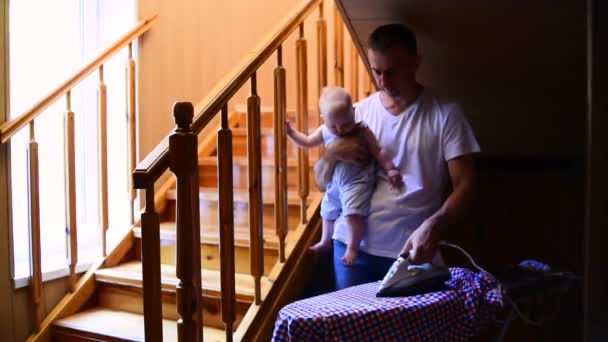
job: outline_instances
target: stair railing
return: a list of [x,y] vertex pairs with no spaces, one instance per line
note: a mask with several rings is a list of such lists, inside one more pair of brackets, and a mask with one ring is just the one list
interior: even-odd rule
[[[21,115],[0,125],[0,143],[7,143],[11,138],[25,127],[29,125],[29,142],[27,152],[28,212],[31,252],[30,300],[33,314],[32,319],[36,332],[40,331],[44,316],[42,284],[41,247],[40,217],[39,152],[35,132],[35,119],[46,109],[60,99],[65,98],[64,126],[66,203],[66,231],[68,235],[69,284],[71,293],[75,291],[77,285],[76,266],[78,262],[78,244],[77,226],[76,169],[75,136],[74,119],[76,115],[72,110],[71,94],[73,89],[92,73],[98,71],[98,116],[99,130],[100,208],[101,217],[100,232],[103,258],[107,253],[108,206],[107,153],[107,88],[104,82],[104,64],[123,49],[128,46],[127,73],[127,107],[129,143],[128,150],[130,162],[129,174],[134,170],[136,162],[136,147],[135,138],[136,134],[135,107],[136,102],[135,85],[135,63],[132,52],[133,42],[150,29],[157,21],[157,16],[152,16],[138,23],[138,24],[54,90]],[[133,218],[133,206],[135,199],[135,192],[131,191],[131,218]]]
[[[233,164],[232,133],[228,121],[228,103],[241,87],[249,81],[250,95],[247,100],[247,142],[251,273],[255,283],[255,305],[262,303],[261,279],[264,273],[264,262],[261,142],[261,100],[257,90],[257,73],[262,64],[275,55],[274,81],[274,186],[275,228],[279,243],[279,261],[286,262],[286,238],[288,230],[287,209],[287,149],[285,127],[286,115],[286,71],[283,65],[284,42],[297,28],[299,33],[296,43],[297,128],[304,133],[308,131],[308,84],[307,43],[304,34],[304,21],[314,10],[319,9],[319,17],[317,21],[318,61],[318,95],[327,82],[327,30],[323,10],[323,0],[305,0],[280,23],[267,40],[262,42],[254,49],[255,53],[244,58],[202,102],[201,108],[195,111],[190,103],[176,103],[172,111],[178,125],[175,132],[166,138],[139,163],[133,174],[134,187],[145,191],[146,204],[142,219],[142,251],[144,302],[144,315],[147,341],[158,341],[162,339],[161,287],[160,282],[159,222],[154,203],[154,183],[170,168],[178,181],[177,212],[177,262],[179,283],[177,287],[178,335],[180,341],[195,341],[201,339],[200,323],[195,325],[195,319],[202,319],[200,268],[195,262],[201,258],[199,248],[192,248],[200,242],[198,195],[199,188],[193,176],[198,172],[196,140],[193,140],[219,112],[221,126],[217,133],[219,204],[219,221],[221,277],[221,307],[227,342],[232,340],[236,311],[233,187],[232,169]],[[300,200],[300,222],[306,223],[309,191],[309,164],[308,151],[301,149],[298,154],[298,193]],[[336,61],[336,69],[343,78],[344,55],[342,50]],[[179,139],[188,139],[188,146],[169,142]],[[185,118],[191,118],[196,114],[191,123]],[[192,188],[184,188],[188,183]],[[343,25],[339,19],[339,28]]]
[[[221,91],[211,96],[208,103],[198,114],[191,124],[185,126],[184,116],[190,116],[185,111],[192,107],[183,103],[174,105],[174,116],[182,118],[174,134],[162,141],[137,167],[133,174],[134,188],[145,190],[146,208],[142,218],[142,237],[148,235],[152,238],[142,240],[142,258],[144,277],[144,318],[146,322],[146,340],[155,341],[162,337],[162,314],[160,306],[160,271],[158,227],[158,216],[154,211],[154,183],[171,166],[179,184],[191,180],[197,167],[196,149],[188,149],[188,153],[180,146],[176,151],[168,141],[185,132],[196,136],[213,118],[217,113],[221,111],[221,128],[218,132],[218,173],[219,199],[222,317],[226,330],[226,339],[230,342],[236,315],[236,299],[234,265],[234,222],[232,176],[232,133],[228,124],[228,103],[242,85],[249,81],[251,93],[247,101],[247,114],[249,181],[249,198],[251,273],[255,280],[255,303],[261,303],[261,278],[264,273],[262,215],[260,98],[257,92],[256,72],[276,51],[277,65],[274,71],[274,92],[275,180],[276,228],[279,239],[280,260],[285,261],[285,238],[287,234],[287,169],[285,124],[286,116],[286,93],[285,70],[282,64],[282,51],[283,43],[295,29],[299,27],[297,76],[298,80],[298,127],[306,132],[307,110],[307,90],[306,41],[303,35],[304,21],[309,14],[322,5],[322,0],[307,0],[287,17],[269,40],[260,44],[255,55],[239,64],[231,74],[229,81],[221,86]],[[200,291],[201,285],[192,279],[197,273],[200,278],[200,266],[191,261],[201,259],[195,255],[198,248],[192,248],[194,241],[199,237],[200,227],[192,222],[198,217],[198,184],[192,184],[190,189],[181,189],[178,184],[177,217],[177,261],[179,282],[177,296],[178,316],[178,335],[181,340],[195,341],[201,338],[200,324],[193,324],[193,317],[201,317]],[[302,151],[298,160],[299,188],[302,210],[301,221],[306,222],[305,211],[308,193],[308,155]],[[172,165],[178,163],[188,166],[188,171],[175,172]],[[324,46],[319,56],[326,64],[326,50]]]

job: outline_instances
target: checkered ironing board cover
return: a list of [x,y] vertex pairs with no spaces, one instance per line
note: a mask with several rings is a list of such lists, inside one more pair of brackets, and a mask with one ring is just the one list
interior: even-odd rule
[[419,341],[435,340],[456,341],[467,340],[476,334],[481,327],[494,321],[496,315],[503,305],[502,298],[494,280],[488,275],[461,268],[450,268],[453,278],[445,283],[450,290],[409,297],[377,298],[376,293],[379,286],[379,282],[365,284],[295,302],[284,307],[278,314],[273,335],[273,341]]

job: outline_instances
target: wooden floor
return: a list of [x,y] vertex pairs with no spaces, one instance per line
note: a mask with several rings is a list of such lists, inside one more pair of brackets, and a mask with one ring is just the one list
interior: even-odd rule
[[[130,261],[111,268],[98,270],[96,274],[97,281],[113,282],[141,286],[143,282],[142,277],[142,265],[140,261]],[[179,280],[176,275],[176,270],[174,265],[161,265],[161,280],[162,288],[167,289],[174,290],[178,284]],[[247,274],[235,274],[235,281],[238,293],[252,298],[254,294],[254,286],[253,277]],[[206,269],[202,269],[201,272],[202,277],[203,289],[209,291],[220,291],[220,272]]]

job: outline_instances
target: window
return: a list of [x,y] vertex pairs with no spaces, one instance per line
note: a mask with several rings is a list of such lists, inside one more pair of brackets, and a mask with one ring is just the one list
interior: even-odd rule
[[[136,21],[136,0],[9,0],[10,78],[10,117],[14,118],[22,114],[135,25]],[[35,121],[35,133],[39,147],[42,266],[43,273],[67,267],[67,244],[65,210],[65,189],[63,113],[66,109],[65,99],[60,99],[44,111]],[[79,263],[85,263],[101,256],[101,234],[99,222],[97,103],[98,71],[93,73],[72,90],[72,109],[75,113],[76,141],[76,173]],[[126,48],[104,65],[104,80],[107,87],[108,121],[108,188],[110,228],[129,225],[129,206],[125,66],[127,55]],[[27,157],[26,151],[30,131],[25,127],[11,141],[11,183],[14,263],[13,274],[15,279],[27,278],[30,273],[29,257],[30,253],[28,220]]]

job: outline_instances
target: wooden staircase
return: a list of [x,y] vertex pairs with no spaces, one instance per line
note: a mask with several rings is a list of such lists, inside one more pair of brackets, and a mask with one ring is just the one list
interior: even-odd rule
[[[135,226],[132,230],[133,242],[129,252],[117,266],[99,269],[95,273],[95,291],[79,312],[54,322],[52,328],[53,339],[64,341],[144,341],[144,311],[141,251],[141,228]],[[217,163],[216,139],[209,139],[199,136],[199,187],[201,233],[200,238],[202,288],[201,299],[203,315],[204,337],[206,341],[225,341],[224,325],[221,314],[218,212]],[[245,113],[235,112],[230,115],[230,124],[233,134],[234,226],[237,316],[233,329],[237,328],[254,299],[254,280],[250,273],[249,250],[248,185],[246,120]],[[156,208],[160,208],[161,272],[163,341],[177,341],[177,327],[176,287],[179,282],[176,273],[175,188],[167,188],[162,198],[157,198]],[[278,241],[274,227],[274,172],[272,112],[266,111],[262,113],[262,163],[264,262],[264,274],[261,287],[266,287],[274,280],[269,278],[270,272],[278,261]],[[297,190],[296,147],[288,142],[288,225],[291,233],[299,224],[300,202]],[[317,191],[312,185],[308,205]],[[316,118],[311,118],[309,125],[313,128],[317,123]],[[315,153],[311,151],[310,166],[315,162]]]
[[[316,258],[306,251],[319,237],[321,222],[319,211],[322,196],[311,183],[311,167],[317,156],[316,150],[306,156],[285,140],[284,126],[272,127],[274,119],[296,121],[295,114],[287,111],[287,89],[295,86],[295,110],[301,124],[308,117],[308,128],[317,127],[319,118],[310,107],[309,99],[317,97],[328,81],[328,41],[334,41],[334,77],[336,85],[343,86],[347,70],[355,100],[359,83],[370,84],[369,78],[360,81],[355,53],[351,55],[350,68],[345,68],[343,24],[335,25],[334,37],[328,39],[323,0],[302,0],[265,36],[194,105],[189,102],[176,102],[172,108],[176,129],[146,155],[137,160],[137,68],[132,52],[134,42],[155,25],[158,15],[144,19],[26,112],[0,125],[0,144],[6,143],[16,134],[29,128],[27,183],[29,191],[28,208],[31,263],[30,293],[27,297],[31,312],[29,341],[147,341],[173,340],[196,341],[202,324],[206,341],[227,340],[257,341],[270,339],[277,313],[285,305],[301,296],[315,266]],[[45,109],[65,98],[65,142],[66,225],[69,253],[66,264],[68,276],[65,294],[49,311],[43,288],[40,207],[57,203],[40,203],[38,143],[35,136],[35,120]],[[99,72],[97,120],[99,124],[98,140],[100,236],[102,252],[86,272],[78,276],[78,203],[85,199],[76,196],[76,130],[71,103],[72,90],[94,72]],[[108,94],[112,93],[103,80],[103,66],[111,58],[128,47],[127,80],[128,137],[127,152],[129,158],[127,172],[132,182],[130,194],[108,194]],[[109,228],[109,202],[122,201],[125,196],[132,210],[138,203],[146,207],[134,214],[135,226]],[[306,20],[315,20],[316,70],[310,70],[304,26]],[[264,63],[275,64],[272,74],[273,93],[258,91],[258,76]],[[251,91],[246,106],[229,113],[238,91],[247,85]],[[294,47],[287,39],[295,35],[295,64],[283,62],[283,51]],[[317,89],[309,94],[309,76],[316,73]],[[272,104],[271,110],[261,110],[261,102]],[[340,16],[334,6],[334,21],[341,22]],[[246,159],[248,145],[255,151]],[[164,177],[171,169],[175,177]],[[287,70],[296,76],[287,78]]]

